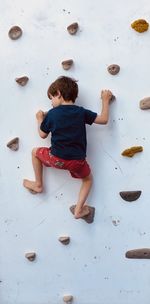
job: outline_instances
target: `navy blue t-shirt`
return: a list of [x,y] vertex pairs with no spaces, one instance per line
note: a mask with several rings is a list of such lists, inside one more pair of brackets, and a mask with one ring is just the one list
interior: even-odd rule
[[48,111],[46,116],[41,124],[40,128],[43,132],[47,133],[51,132],[51,152],[52,154],[61,158],[70,160],[73,159],[85,159],[86,155],[86,147],[87,143],[86,138],[86,129],[85,125],[87,124],[91,125],[94,121],[97,115],[97,113],[91,111],[79,106],[73,105],[61,105]]

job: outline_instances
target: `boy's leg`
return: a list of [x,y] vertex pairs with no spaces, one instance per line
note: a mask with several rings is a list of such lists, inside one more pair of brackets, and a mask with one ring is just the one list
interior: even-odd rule
[[26,179],[24,179],[23,183],[24,187],[32,191],[34,192],[32,193],[38,193],[42,192],[43,188],[43,167],[42,163],[36,156],[36,152],[38,148],[34,148],[32,151],[32,161],[35,177],[35,181],[31,181]]
[[75,210],[74,215],[76,219],[80,218],[88,214],[89,214],[89,210],[87,205],[85,205],[86,200],[91,189],[92,183],[92,174],[90,174],[90,175],[82,179],[82,183],[79,194],[78,201],[76,205],[76,206]]

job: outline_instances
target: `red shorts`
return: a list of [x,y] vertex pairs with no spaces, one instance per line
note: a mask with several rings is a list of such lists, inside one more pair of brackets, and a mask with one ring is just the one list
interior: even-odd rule
[[38,148],[36,152],[36,156],[45,166],[50,167],[54,167],[59,169],[68,170],[73,178],[84,178],[88,176],[89,175],[91,171],[89,166],[86,160],[65,160],[51,154],[51,150],[50,149],[45,147],[40,147],[42,148]]

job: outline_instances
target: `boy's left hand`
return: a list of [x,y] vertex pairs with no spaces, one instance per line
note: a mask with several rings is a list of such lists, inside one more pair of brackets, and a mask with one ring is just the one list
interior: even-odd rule
[[45,116],[45,113],[41,110],[39,110],[36,114],[36,118],[39,122],[39,119],[41,121],[42,119],[42,122]]

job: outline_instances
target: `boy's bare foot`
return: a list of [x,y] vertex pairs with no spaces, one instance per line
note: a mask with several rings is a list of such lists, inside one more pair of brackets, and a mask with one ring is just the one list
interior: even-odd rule
[[24,187],[28,189],[31,193],[35,194],[37,193],[41,193],[43,190],[42,186],[38,185],[37,182],[32,181],[25,179],[24,178],[23,185]]
[[83,209],[78,210],[77,206],[75,209],[74,216],[77,220],[78,219],[81,218],[89,214],[90,213],[89,208],[87,205],[85,205],[81,208]]

